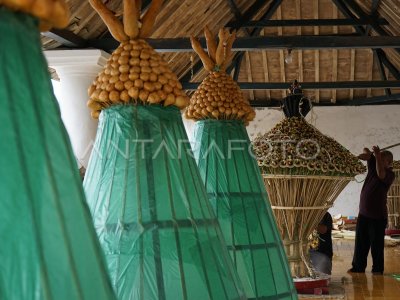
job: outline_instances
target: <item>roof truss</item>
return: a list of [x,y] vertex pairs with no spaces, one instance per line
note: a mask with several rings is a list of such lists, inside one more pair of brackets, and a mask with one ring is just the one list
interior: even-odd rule
[[[318,82],[312,82],[302,83],[304,89],[328,89],[385,88],[385,95],[350,101],[351,105],[386,103],[392,103],[400,100],[400,94],[392,94],[390,88],[400,87],[400,72],[388,58],[382,48],[393,48],[400,56],[400,37],[390,36],[382,26],[389,24],[384,18],[377,18],[377,10],[380,0],[372,0],[371,15],[366,14],[354,0],[331,0],[346,18],[342,19],[286,20],[269,20],[281,4],[283,0],[256,0],[250,8],[242,14],[235,4],[235,0],[226,0],[236,18],[225,25],[234,29],[243,28],[246,37],[238,38],[234,45],[234,50],[238,51],[227,71],[235,70],[233,77],[237,80],[245,51],[250,51],[266,49],[314,49],[367,48],[373,49],[379,69],[381,81]],[[358,36],[345,36],[341,35],[331,36],[282,36],[265,38],[259,35],[264,27],[303,26],[353,26]],[[113,38],[90,40],[86,40],[67,30],[53,30],[42,34],[62,44],[62,47],[75,48],[85,48],[94,47],[110,51],[116,48],[118,44]],[[192,51],[189,39],[150,39],[149,43],[156,49],[165,52]],[[243,83],[239,83],[243,89],[249,88],[254,89],[286,89],[287,83]],[[190,83],[192,75],[198,73],[202,68],[200,60],[180,78],[185,88],[193,88],[197,83]],[[254,16],[268,4],[269,4],[263,16],[259,20],[253,21]],[[396,80],[391,82],[386,79],[385,67]],[[266,106],[273,106],[274,101],[263,101],[257,100],[258,106],[262,103]],[[149,5],[150,0],[144,0],[143,9]],[[370,36],[370,30],[374,30],[379,36]]]

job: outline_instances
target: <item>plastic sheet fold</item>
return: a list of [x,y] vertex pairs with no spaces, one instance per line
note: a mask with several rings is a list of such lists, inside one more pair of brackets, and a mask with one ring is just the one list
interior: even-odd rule
[[96,229],[107,260],[112,283],[119,299],[216,299],[245,299],[241,286],[231,262],[216,219],[208,202],[206,193],[185,132],[180,112],[176,107],[120,105],[104,109],[100,116],[97,137],[85,177],[84,186]]
[[260,172],[243,122],[236,120],[211,120],[196,121],[192,145],[201,176],[205,184],[210,203],[216,215],[226,242],[231,257],[244,287],[246,296],[250,299],[297,299],[285,252],[281,240],[262,180]]
[[107,276],[104,261],[85,200],[76,164],[65,128],[62,123],[58,106],[53,93],[46,62],[41,50],[40,38],[37,20],[24,14],[12,12],[0,5],[0,202],[1,206],[0,221],[0,298],[7,300],[46,300],[55,299],[60,300],[83,299],[88,300],[115,299],[110,282]]

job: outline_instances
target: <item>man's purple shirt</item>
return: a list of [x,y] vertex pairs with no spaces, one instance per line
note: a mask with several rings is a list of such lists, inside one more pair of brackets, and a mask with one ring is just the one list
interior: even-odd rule
[[376,159],[372,154],[367,163],[368,167],[368,173],[361,191],[359,213],[364,216],[369,218],[378,219],[387,219],[388,215],[387,208],[387,194],[389,189],[395,178],[394,172],[390,169],[386,169],[386,175],[384,179],[380,179],[377,174],[376,165]]

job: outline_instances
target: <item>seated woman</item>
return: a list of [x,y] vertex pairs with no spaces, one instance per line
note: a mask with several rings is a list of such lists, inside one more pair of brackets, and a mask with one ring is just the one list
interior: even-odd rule
[[326,212],[326,213],[318,226],[317,231],[319,235],[318,241],[318,245],[316,249],[310,249],[310,258],[314,269],[319,272],[331,275],[332,267],[332,258],[333,254],[332,243],[332,235],[331,237],[332,230],[332,226],[333,222],[330,213]]

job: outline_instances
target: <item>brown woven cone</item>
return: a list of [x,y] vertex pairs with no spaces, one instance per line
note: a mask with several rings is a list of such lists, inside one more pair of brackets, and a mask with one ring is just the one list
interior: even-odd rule
[[323,134],[317,129],[302,118],[296,117],[291,117],[283,120],[267,133],[254,139],[253,144],[259,165],[263,173],[270,174],[322,175],[335,176],[352,176],[365,172],[365,168],[358,158],[335,140]]

